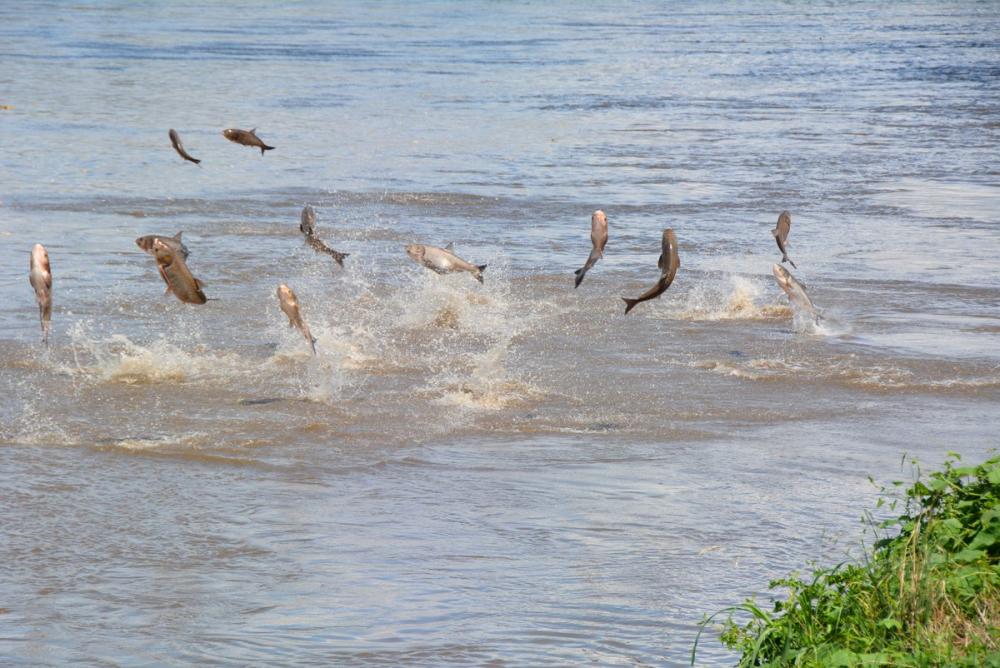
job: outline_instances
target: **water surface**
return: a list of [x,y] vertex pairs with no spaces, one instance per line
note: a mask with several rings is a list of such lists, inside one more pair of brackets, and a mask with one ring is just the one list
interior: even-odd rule
[[[763,591],[771,577],[857,552],[861,512],[873,502],[877,482],[905,477],[904,454],[934,465],[951,449],[977,460],[995,445],[1000,419],[1000,189],[996,161],[1000,124],[1000,14],[994,4],[587,3],[338,4],[28,3],[0,7],[0,167],[0,511],[7,520],[0,527],[0,658],[12,664],[578,665],[682,665],[704,615]],[[165,295],[153,261],[133,244],[135,236],[184,230],[190,265],[215,301],[192,307]],[[791,257],[825,319],[819,326],[793,313],[769,272],[779,253],[769,231],[784,208],[792,212]],[[55,279],[52,346],[42,348],[26,259],[34,242],[47,246]],[[466,275],[437,276],[409,261],[402,248],[412,241],[445,245],[487,269],[483,286]],[[656,281],[659,237],[664,227],[676,229],[682,265],[669,292],[624,317],[621,296],[637,296]],[[611,232],[605,256],[574,291],[573,274],[589,254],[589,213],[606,210]],[[276,284],[291,285],[318,340],[316,358],[277,308]],[[303,244],[297,220],[304,204],[315,206],[319,236],[350,256],[342,270]],[[253,128],[276,149],[266,154],[225,141],[223,127]],[[729,665],[734,659],[712,636],[703,642],[699,665]],[[202,167],[183,162],[168,145],[173,126]]]

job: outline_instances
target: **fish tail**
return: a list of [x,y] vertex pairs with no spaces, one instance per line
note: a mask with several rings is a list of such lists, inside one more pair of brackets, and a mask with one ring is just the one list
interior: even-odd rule
[[482,276],[482,272],[486,269],[488,265],[484,264],[485,265],[477,265],[477,271],[474,277],[481,283],[485,283]]
[[578,288],[582,282],[586,273],[585,268],[580,268],[574,272],[576,277],[575,282],[574,288]]
[[636,299],[631,299],[622,297],[622,298],[626,305],[625,314],[628,314],[630,310],[638,304],[640,300]]
[[310,334],[310,343],[313,355],[317,354],[315,343],[316,344],[317,339]]
[[340,267],[344,267],[344,259],[350,254],[346,253],[338,253],[333,256],[335,261]]
[[202,160],[191,157],[190,160],[192,162],[195,164],[200,166],[201,161]]
[[266,150],[274,150],[275,147],[266,145],[262,145],[261,150],[262,156]]
[[783,256],[782,262],[788,262],[793,268],[797,269],[797,267],[793,261],[786,255]]

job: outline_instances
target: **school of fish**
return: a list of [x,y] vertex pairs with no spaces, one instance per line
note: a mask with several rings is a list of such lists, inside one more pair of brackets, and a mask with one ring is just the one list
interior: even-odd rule
[[[172,294],[183,303],[202,305],[211,300],[203,292],[204,284],[193,275],[187,263],[190,252],[182,240],[182,231],[172,236],[151,234],[136,238],[135,243],[140,249],[153,256],[159,273],[166,286],[165,294]],[[485,265],[477,265],[458,256],[450,242],[444,247],[415,243],[405,246],[405,253],[417,263],[439,274],[466,272],[482,284]],[[52,276],[47,249],[41,244],[35,244],[30,254],[29,277],[38,305],[43,344],[48,345],[52,310]],[[659,298],[672,284],[680,266],[677,237],[672,227],[662,232],[660,255],[656,263],[661,274],[655,284],[635,299],[623,297],[626,315],[641,302]],[[780,264],[772,264],[772,273],[781,289],[795,308],[811,316],[818,326],[823,317],[806,292],[805,286]],[[604,211],[596,210],[591,217],[591,251],[584,265],[575,271],[574,288],[579,288],[585,276],[603,256],[609,238],[607,217]],[[299,330],[316,355],[316,342],[305,320],[297,297],[292,289],[283,283],[276,288],[279,306],[289,320],[289,325]],[[308,203],[302,210],[299,227],[307,244],[317,252],[330,256],[339,267],[350,254],[333,249],[316,235],[316,212]],[[782,255],[781,262],[798,268],[788,255],[791,216],[787,210],[779,214],[775,228],[771,232]],[[256,134],[256,128],[249,130],[230,128],[221,132],[225,138],[235,143],[260,149],[262,154],[275,148],[264,143]],[[188,154],[177,131],[171,127],[168,134],[172,146],[181,158],[200,167],[202,161]]]

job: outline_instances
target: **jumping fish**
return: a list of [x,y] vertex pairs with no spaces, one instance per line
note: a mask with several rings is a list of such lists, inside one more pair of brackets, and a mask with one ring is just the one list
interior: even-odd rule
[[424,244],[411,244],[406,246],[405,251],[413,260],[437,273],[442,274],[464,271],[471,273],[479,282],[483,283],[482,273],[488,265],[475,265],[457,256],[453,251],[453,244],[449,243],[444,249]]
[[135,242],[138,247],[151,255],[155,255],[153,250],[154,242],[158,240],[168,247],[172,252],[181,254],[185,261],[189,256],[189,252],[187,248],[181,240],[182,232],[179,232],[172,237],[161,235],[148,235],[137,238]]
[[52,279],[48,255],[46,249],[40,244],[35,244],[31,253],[29,265],[29,281],[35,292],[38,305],[43,342],[47,347],[50,324],[52,304]]
[[810,313],[818,325],[823,318],[814,305],[806,292],[804,285],[795,279],[785,268],[778,264],[772,264],[772,272],[783,291],[787,294],[790,301],[798,307]]
[[273,150],[275,147],[267,145],[256,135],[256,128],[249,131],[231,128],[223,130],[222,134],[229,140],[235,143],[256,148],[260,148],[263,155],[266,150]]
[[294,292],[287,286],[283,284],[279,284],[277,294],[281,310],[285,313],[289,320],[289,325],[297,328],[303,335],[309,343],[312,349],[313,355],[317,354],[315,346],[316,339],[312,336],[309,328],[302,317],[298,301]]
[[315,236],[315,227],[316,215],[311,205],[306,205],[302,212],[300,222],[300,230],[305,236],[306,243],[316,251],[330,255],[342,268],[343,266],[343,260],[351,254],[337,251],[329,247],[321,240]]
[[787,256],[787,246],[789,245],[787,239],[790,231],[791,219],[788,211],[783,211],[779,216],[776,227],[771,231],[776,240],[777,245],[783,256],[781,262],[789,262],[793,268],[797,268],[794,262]]
[[625,315],[639,303],[658,297],[670,287],[680,265],[675,232],[670,228],[663,231],[661,246],[661,254],[658,260],[658,266],[662,272],[660,278],[654,286],[635,299],[622,298],[626,304]]
[[578,288],[587,272],[592,268],[597,261],[603,257],[603,251],[606,245],[608,238],[608,225],[606,217],[603,211],[597,210],[592,214],[591,227],[591,232],[592,250],[584,266],[576,271],[575,288]]
[[203,285],[198,279],[194,278],[181,255],[169,247],[162,240],[158,239],[153,241],[153,251],[159,271],[167,286],[167,292],[172,292],[181,302],[195,304],[203,304],[207,302],[207,298],[202,290]]
[[179,135],[175,130],[171,128],[168,133],[173,147],[182,158],[195,164],[200,164],[201,160],[195,158],[188,154],[185,149]]

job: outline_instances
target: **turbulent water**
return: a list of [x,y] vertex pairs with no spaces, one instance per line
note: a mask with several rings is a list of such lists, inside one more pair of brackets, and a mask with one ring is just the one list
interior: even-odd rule
[[[877,482],[906,476],[905,454],[934,465],[953,449],[975,460],[997,445],[1000,426],[1000,11],[995,3],[749,3],[214,3],[6,3],[0,8],[0,559],[0,661],[6,664],[684,665],[703,616],[765,590],[769,578],[858,551],[861,512],[873,502]],[[212,301],[194,307],[165,294],[154,260],[133,243],[139,235],[181,232],[191,252],[188,264]],[[823,320],[797,315],[770,273],[780,255],[770,231],[785,208],[793,215],[788,251]],[[43,347],[27,262],[34,243],[47,246],[54,278],[51,347]],[[406,243],[448,244],[473,264],[488,264],[482,286],[468,274],[436,275],[406,257]],[[621,296],[636,297],[656,282],[660,235],[667,226],[676,230],[682,266],[667,293],[624,316]],[[605,255],[574,291],[573,275],[590,253],[590,213],[607,211],[610,233]],[[293,287],[317,342],[316,357],[278,308],[277,284]],[[318,236],[348,256],[343,269],[305,245],[297,220],[306,203],[316,208]],[[274,149],[265,155],[222,138],[224,127],[254,128]],[[698,652],[700,666],[733,662],[710,629]],[[200,166],[185,162],[170,148],[167,130],[175,127]]]

